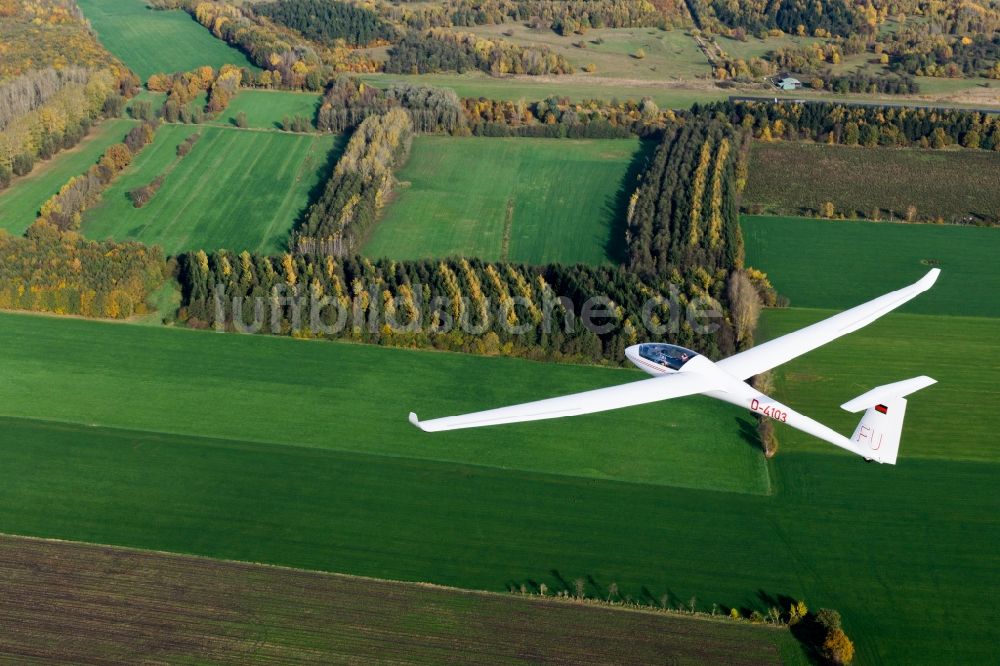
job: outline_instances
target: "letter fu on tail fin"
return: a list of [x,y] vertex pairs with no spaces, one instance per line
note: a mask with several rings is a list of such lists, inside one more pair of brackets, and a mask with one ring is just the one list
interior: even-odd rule
[[898,451],[907,402],[905,396],[936,383],[936,380],[926,376],[919,376],[914,378],[877,387],[854,399],[845,403],[841,407],[850,412],[866,410],[851,439],[859,454],[881,463],[895,464]]

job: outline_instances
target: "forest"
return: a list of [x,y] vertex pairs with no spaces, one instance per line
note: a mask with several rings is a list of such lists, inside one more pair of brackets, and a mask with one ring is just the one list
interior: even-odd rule
[[0,264],[0,308],[122,319],[147,312],[146,303],[149,297],[164,281],[164,256],[158,247],[149,248],[137,242],[89,241],[72,232],[64,232],[42,219],[30,226],[24,237],[14,237],[0,229],[0,255],[5,259]]
[[429,73],[445,71],[465,72],[479,70],[495,75],[514,74],[545,75],[573,73],[574,69],[566,59],[546,46],[521,46],[502,39],[489,39],[469,33],[457,33],[441,29],[432,29],[423,34],[409,33],[390,49],[390,58],[385,67],[385,71],[391,73]]
[[73,0],[4,0],[0,6],[0,83],[17,76],[50,67],[63,68],[75,66],[98,69],[109,68],[118,76],[127,69],[102,47],[89,27],[83,14]]
[[589,28],[616,28],[649,27],[668,25],[672,21],[680,22],[682,5],[675,6],[675,12],[671,15],[662,14],[655,5],[645,0],[530,0],[525,2],[513,0],[456,0],[445,5],[453,26],[471,26],[487,24],[499,24],[511,21],[539,25],[543,23],[560,34],[567,35]]
[[365,7],[335,0],[283,0],[279,2],[267,2],[254,5],[254,12],[284,26],[298,31],[306,38],[317,42],[331,44],[340,39],[352,46],[367,46],[377,43],[386,43],[392,41],[396,35],[394,28],[385,22],[373,11]]
[[779,0],[775,2],[756,0],[737,2],[722,0],[695,0],[689,4],[696,22],[703,26],[718,24],[727,28],[741,28],[755,35],[765,35],[769,30],[777,29],[790,34],[804,32],[811,35],[818,30],[832,35],[846,35],[870,30],[860,11],[844,0],[811,3],[804,0]]

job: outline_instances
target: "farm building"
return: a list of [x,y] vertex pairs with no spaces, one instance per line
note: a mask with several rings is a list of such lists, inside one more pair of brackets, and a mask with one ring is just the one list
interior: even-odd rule
[[783,77],[775,80],[775,85],[782,90],[793,90],[801,88],[802,84],[799,80],[792,77]]

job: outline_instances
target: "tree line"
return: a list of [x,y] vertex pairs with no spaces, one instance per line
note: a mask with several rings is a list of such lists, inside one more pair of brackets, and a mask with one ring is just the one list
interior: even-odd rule
[[[644,307],[653,298],[659,298],[657,307],[649,309],[649,320],[659,328],[655,336],[715,356],[731,352],[734,337],[727,321],[719,332],[699,333],[683,315],[675,326],[671,324],[670,298],[680,311],[701,301],[718,304],[698,281],[654,276],[644,279],[622,267],[566,266],[558,265],[532,266],[510,263],[489,263],[474,259],[399,261],[308,254],[268,256],[220,251],[187,253],[178,257],[178,277],[182,290],[182,305],[177,318],[189,326],[310,337],[345,339],[375,344],[452,350],[472,353],[515,355],[539,359],[621,364],[625,347],[655,335],[644,328]],[[606,297],[593,319],[582,317],[592,296]]]
[[152,141],[155,135],[156,123],[151,121],[132,127],[122,143],[113,144],[106,149],[97,163],[93,165],[83,174],[71,178],[60,190],[41,205],[38,220],[54,227],[60,231],[75,231],[79,229],[83,212],[98,203],[103,192],[117,175],[129,165],[136,154]]
[[309,208],[304,219],[293,231],[291,245],[300,253],[333,254],[342,255],[356,253],[376,219],[379,212],[392,188],[394,180],[392,170],[405,159],[409,151],[412,134],[412,122],[407,112],[397,107],[382,114],[368,116],[355,130],[322,193]]
[[[152,91],[168,93],[159,114],[168,122],[200,122],[203,114],[216,115],[225,109],[231,100],[239,91],[245,70],[230,64],[225,64],[217,72],[210,66],[203,66],[189,72],[179,72],[171,74],[158,73],[151,75],[147,81],[147,88]],[[192,109],[188,106],[202,92],[208,92],[206,106],[202,109]]]
[[656,6],[647,0],[454,0],[445,5],[444,11],[449,15],[451,26],[470,26],[500,24],[508,22],[530,23],[535,26],[549,28],[564,35],[580,32],[585,29],[651,27],[679,24],[683,21],[682,5],[673,5],[676,11],[671,15],[662,14]]
[[851,106],[828,102],[787,103],[735,102],[722,102],[705,106],[700,112],[724,114],[732,124],[752,132],[753,136],[766,141],[775,139],[802,140],[849,145],[943,148],[952,145],[989,150],[1000,150],[1000,116],[958,109],[935,109],[898,106]]
[[403,108],[410,114],[414,132],[423,133],[445,132],[455,135],[560,137],[583,138],[622,138],[630,136],[653,136],[678,117],[670,108],[661,110],[651,98],[623,101],[586,100],[575,104],[565,97],[552,97],[536,102],[468,98],[460,99],[452,90],[402,83],[379,89],[345,75],[339,75],[327,88],[317,114],[316,126],[319,130],[338,133],[351,130],[370,115],[383,113],[392,108]]
[[[124,103],[121,91],[126,79],[118,79],[110,69],[83,72],[78,72],[64,79],[54,78],[49,74],[31,74],[0,86],[0,98],[7,97],[7,113],[0,136],[0,189],[10,184],[12,177],[28,174],[38,159],[48,159],[59,151],[76,145],[88,132],[93,123],[101,117],[113,117],[120,114]],[[17,114],[17,109],[28,109]]]
[[321,43],[332,43],[341,40],[352,46],[365,46],[392,41],[396,36],[396,30],[369,8],[335,0],[283,0],[279,2],[267,2],[254,5],[254,12],[277,23],[298,31],[306,38]]
[[446,71],[462,72],[480,70],[494,75],[513,74],[539,75],[573,73],[573,66],[561,55],[556,53],[546,46],[523,46],[501,39],[489,39],[470,33],[458,33],[443,29],[433,28],[424,33],[412,32],[406,35],[390,49],[388,61],[385,66],[385,71],[391,73],[422,73]]
[[669,124],[675,122],[678,115],[670,109],[661,110],[651,98],[646,97],[637,102],[632,100],[621,101],[586,100],[575,104],[565,97],[552,96],[544,100],[533,102],[468,98],[461,100],[471,134],[483,136],[525,136],[559,138],[622,138],[630,136],[650,137],[658,134]]

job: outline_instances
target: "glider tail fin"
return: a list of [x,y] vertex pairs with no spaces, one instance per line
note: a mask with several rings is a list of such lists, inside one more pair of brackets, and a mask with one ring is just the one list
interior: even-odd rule
[[922,376],[877,387],[854,399],[843,404],[842,408],[851,412],[866,410],[851,438],[852,443],[859,447],[861,454],[868,458],[887,464],[895,464],[897,457],[907,402],[904,396],[931,385],[937,381],[926,376]]

